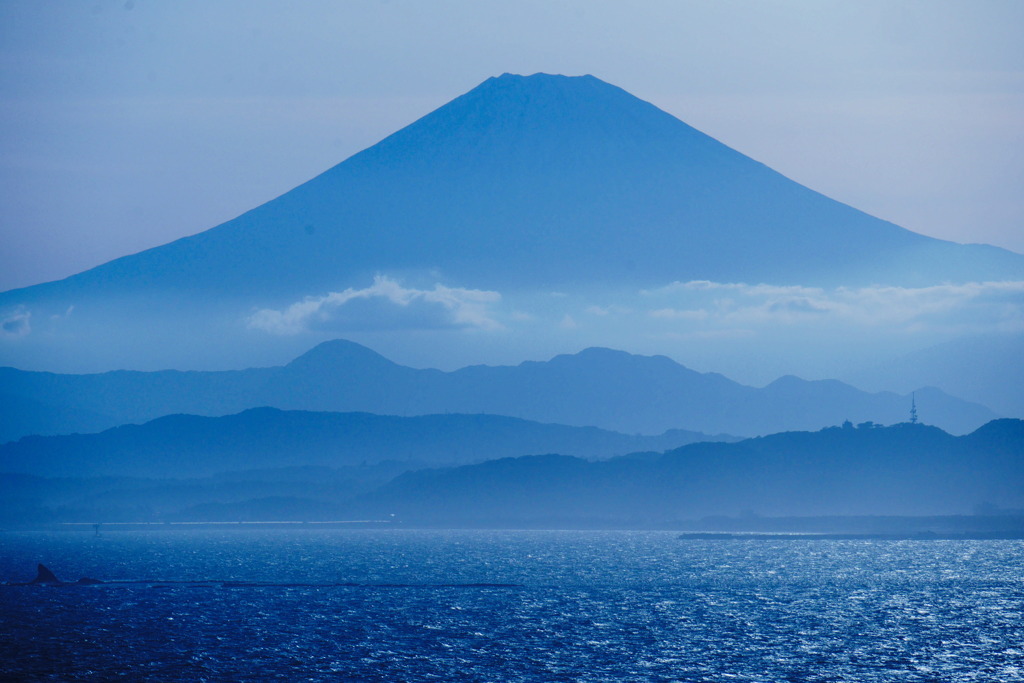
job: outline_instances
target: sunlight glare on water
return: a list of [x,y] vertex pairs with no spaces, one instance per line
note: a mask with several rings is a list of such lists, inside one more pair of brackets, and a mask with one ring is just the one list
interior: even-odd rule
[[555,531],[239,530],[110,532],[97,539],[78,532],[1,534],[0,570],[7,581],[29,581],[41,561],[69,582],[83,576],[123,582],[92,586],[0,586],[0,667],[14,679],[104,680],[139,677],[166,680],[348,680],[827,681],[1020,681],[1024,627],[1024,541],[679,540],[673,532]]

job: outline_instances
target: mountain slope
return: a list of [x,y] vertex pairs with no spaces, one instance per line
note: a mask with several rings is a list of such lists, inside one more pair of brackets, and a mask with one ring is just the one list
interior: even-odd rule
[[609,457],[637,451],[661,451],[701,439],[703,435],[675,430],[656,437],[631,436],[589,427],[569,427],[490,415],[434,415],[415,417],[380,416],[363,413],[318,413],[260,408],[222,417],[171,415],[140,425],[126,425],[95,434],[29,437],[0,446],[0,472],[54,477],[111,476],[118,477],[179,478],[202,477],[228,471],[304,466],[355,467],[397,461],[408,468],[442,464],[457,464],[530,453],[556,451],[586,457]]
[[984,403],[1003,415],[1014,417],[1024,417],[1024,365],[1024,332],[1006,332],[998,334],[970,336],[926,348],[872,368],[852,374],[851,378],[858,386],[901,391],[929,382],[967,400]]
[[621,458],[596,463],[559,455],[512,458],[461,467],[405,473],[364,498],[353,508],[363,514],[395,513],[410,523],[538,524],[605,523],[649,525],[712,515],[820,516],[829,515],[933,515],[970,514],[974,506],[985,505],[1012,509],[1024,507],[1024,421],[999,419],[964,437],[953,437],[933,427],[905,424],[884,428],[831,428],[815,432],[786,433],[734,443],[702,443],[682,447],[655,460]]
[[[779,174],[623,90],[592,77],[505,75],[487,81],[378,143],[282,195],[234,219],[175,242],[115,260],[59,281],[0,294],[0,366],[79,372],[118,369],[252,368],[340,334],[376,345],[384,332],[393,351],[423,354],[426,339],[432,352],[425,363],[455,367],[480,348],[471,333],[494,332],[487,341],[496,353],[472,355],[478,361],[601,345],[626,346],[620,329],[592,325],[586,339],[567,343],[558,321],[613,302],[633,311],[639,339],[717,339],[651,315],[649,292],[692,281],[857,288],[874,285],[928,287],[943,283],[1024,281],[1024,256],[992,247],[954,244],[930,239],[827,198]],[[863,336],[829,338],[826,325],[814,352],[842,359],[865,347]],[[784,372],[811,373],[798,356]]]
[[[472,457],[483,451],[499,456],[532,439],[604,447],[631,437],[483,416],[434,416],[410,419],[355,415],[287,413],[263,409],[224,418],[177,416],[97,435],[35,439],[0,447],[0,493],[7,504],[0,511],[4,524],[99,520],[114,522],[383,519],[413,525],[670,528],[894,533],[983,531],[1020,533],[1024,519],[1024,420],[993,420],[967,436],[954,437],[930,426],[903,424],[887,427],[834,427],[816,432],[789,432],[732,443],[694,443],[663,454],[645,453],[594,461],[563,455],[505,457],[463,466],[423,469],[427,461],[372,461],[401,449],[431,458]],[[12,463],[32,472],[60,471],[58,478],[10,473]],[[388,453],[374,451],[379,435],[393,430]],[[475,448],[482,429],[503,435]],[[330,464],[273,467],[286,459]],[[101,474],[114,471],[148,475],[151,479]],[[311,441],[288,431],[300,426]],[[212,475],[222,466],[242,468]],[[263,463],[272,469],[251,469]]]
[[[670,429],[687,429],[712,434],[754,435],[786,430],[816,429],[844,421],[890,423],[903,421],[909,416],[910,396],[888,393],[868,394],[838,382],[809,382],[790,376],[761,389],[745,386],[713,373],[697,373],[663,356],[645,357],[597,347],[543,362],[525,362],[517,366],[471,366],[452,372],[400,366],[369,349],[349,341],[337,340],[319,345],[283,367],[221,372],[117,372],[87,375],[61,375],[0,368],[0,381],[9,395],[23,398],[28,404],[103,416],[92,428],[97,430],[129,422],[142,422],[169,414],[225,415],[264,405],[281,409],[411,415],[446,413],[485,413],[574,426],[594,426],[626,433],[659,434]],[[923,420],[958,433],[969,431],[997,416],[982,406],[961,401],[934,390],[920,390],[916,397]],[[21,424],[11,423],[0,440],[10,440],[27,434]],[[31,424],[50,424],[58,420],[59,412],[47,412]]]
[[291,191],[224,224],[156,248],[121,258],[63,280],[0,294],[0,313],[56,321],[81,333],[105,326],[135,328],[140,318],[160,321],[162,335],[181,333],[185,324],[222,333],[255,308],[278,307],[312,296],[368,284],[375,275],[504,292],[557,288],[638,288],[696,279],[730,282],[854,285],[876,283],[917,285],[969,280],[1024,279],[1024,256],[987,246],[953,244],[921,236],[843,205],[791,181],[626,92],[592,77],[502,75],[491,79],[389,137]]

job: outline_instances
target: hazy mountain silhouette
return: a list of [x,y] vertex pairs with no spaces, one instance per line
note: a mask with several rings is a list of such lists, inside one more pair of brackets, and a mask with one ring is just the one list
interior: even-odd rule
[[[60,398],[57,405],[47,404],[26,396],[0,392],[0,443],[29,434],[63,434],[81,432],[92,432],[122,423],[112,416],[70,406],[64,399]],[[0,367],[0,377],[5,377],[5,369]],[[46,375],[40,374],[40,378]]]
[[[391,520],[406,526],[435,525],[575,528],[600,527],[907,533],[922,531],[1021,531],[1024,514],[1024,421],[1006,419],[991,422],[967,436],[953,437],[931,426],[902,424],[886,427],[834,427],[816,432],[790,432],[732,443],[695,443],[663,454],[641,453],[597,461],[555,454],[500,458],[470,465],[419,470],[425,463],[389,460],[372,464],[348,464],[353,453],[326,455],[278,436],[247,461],[284,459],[271,448],[298,446],[298,456],[334,462],[336,467],[310,465],[233,471],[210,476],[147,478],[0,474],[0,521],[9,524],[94,521]],[[123,428],[104,435],[37,441],[54,447],[54,455],[39,451],[39,460],[26,448],[16,455],[29,467],[43,472],[73,451],[85,457],[93,446],[103,444],[105,465],[157,472],[168,470],[167,455],[136,439],[140,457],[133,459],[130,434],[162,437],[181,424],[189,435],[176,443],[193,449],[205,431],[193,428],[196,418],[177,416],[140,428]],[[272,415],[257,410],[250,414],[206,420],[207,426],[271,418],[271,423],[373,423],[373,416]],[[438,453],[437,428],[479,416],[440,416],[398,422],[424,436],[418,452]],[[226,428],[204,447],[213,460],[229,466],[245,460],[225,444]],[[367,448],[374,438],[353,427],[348,441]],[[179,472],[204,470],[186,453]],[[59,471],[82,471],[80,461]],[[542,425],[521,425],[527,433]]]
[[[114,521],[152,522],[179,519],[186,510],[191,520],[227,519],[231,521],[282,519],[336,519],[337,507],[354,496],[374,489],[410,468],[410,463],[387,462],[338,467],[306,466],[228,472],[206,477],[143,478],[119,476],[72,476],[44,477],[26,474],[0,473],[0,496],[6,503],[0,510],[0,523],[34,525],[51,522]],[[311,514],[308,507],[335,510],[326,516]],[[271,501],[292,501],[287,510],[276,509]],[[235,505],[247,506],[255,514],[245,515]]]
[[[953,244],[916,234],[825,197],[714,140],[658,108],[592,76],[504,75],[489,80],[417,121],[296,188],[224,224],[162,246],[126,256],[65,279],[0,294],[0,312],[20,312],[18,335],[43,324],[112,344],[130,344],[125,331],[147,339],[150,347],[191,338],[199,330],[221,337],[242,334],[240,322],[255,308],[280,308],[305,298],[367,285],[379,273],[412,281],[506,292],[650,287],[686,280],[789,284],[879,284],[928,285],[942,282],[1024,278],[1024,256],[990,246]],[[34,342],[41,348],[64,349],[52,335]]]
[[116,260],[66,280],[21,291],[23,297],[124,293],[168,289],[238,296],[252,292],[293,297],[346,287],[354,276],[371,277],[377,272],[440,268],[455,280],[485,287],[548,287],[581,282],[660,284],[679,279],[790,283],[932,283],[953,279],[1024,278],[1024,256],[991,247],[955,245],[912,233],[817,194],[709,137],[654,106],[592,76],[506,75],[489,80],[398,132],[291,191],[231,221],[191,237]]
[[96,434],[28,437],[0,446],[0,471],[51,477],[109,476],[155,478],[184,478],[208,476],[226,471],[303,466],[355,467],[394,461],[406,469],[442,464],[458,464],[531,453],[555,451],[587,457],[605,458],[637,451],[661,451],[708,437],[675,429],[658,436],[632,436],[589,427],[571,427],[490,415],[434,415],[414,417],[381,416],[364,413],[337,413],[290,411],[261,408],[223,417],[171,415],[140,425],[125,425]]
[[[710,434],[757,435],[785,430],[816,429],[846,420],[887,424],[901,421],[909,415],[910,396],[890,393],[869,394],[837,381],[806,381],[793,377],[782,378],[762,389],[744,386],[715,373],[698,373],[662,356],[646,357],[597,347],[542,362],[528,361],[516,366],[472,366],[451,372],[403,367],[360,345],[342,339],[320,344],[285,366],[226,372],[116,372],[86,375],[61,375],[0,368],[0,383],[11,396],[20,397],[43,412],[27,425],[58,425],[55,434],[82,429],[83,414],[98,415],[91,432],[126,423],[141,423],[167,414],[226,415],[263,405],[288,410],[349,412],[360,411],[391,415],[418,415],[444,413],[485,413],[574,426],[593,426],[625,433],[659,434],[670,429],[687,429]],[[985,408],[927,388],[918,390],[916,398],[923,420],[957,433],[965,433],[998,416]],[[20,422],[10,422],[0,440],[13,440],[29,433]],[[59,429],[63,413],[75,414],[76,420]]]
[[901,391],[921,385],[923,379],[959,397],[985,404],[1004,416],[1024,418],[1024,332],[971,336],[929,347],[852,375],[851,379],[861,386]]
[[364,514],[393,513],[413,523],[532,525],[550,523],[616,523],[643,526],[713,515],[819,516],[824,515],[933,515],[970,514],[977,505],[1017,508],[1024,506],[1024,421],[999,419],[964,437],[953,437],[931,426],[903,424],[882,428],[831,428],[815,432],[784,433],[733,443],[707,443],[685,446],[655,459],[620,458],[595,463],[560,455],[508,458],[464,467],[408,472],[361,499],[354,509]]

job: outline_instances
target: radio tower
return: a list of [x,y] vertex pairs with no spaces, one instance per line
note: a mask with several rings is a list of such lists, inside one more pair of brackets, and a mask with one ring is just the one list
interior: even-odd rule
[[915,397],[916,392],[912,392],[912,405],[910,411],[910,424],[917,424],[918,420]]

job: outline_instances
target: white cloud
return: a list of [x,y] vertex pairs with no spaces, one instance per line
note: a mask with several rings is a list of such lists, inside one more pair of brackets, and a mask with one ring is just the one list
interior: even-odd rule
[[595,305],[591,305],[585,309],[586,313],[597,316],[604,317],[611,315],[627,315],[633,312],[630,308],[617,305],[612,305],[604,307]]
[[52,314],[49,319],[56,321],[62,318],[66,318],[70,316],[74,310],[74,305],[70,305],[63,314]]
[[1024,281],[980,282],[912,288],[887,286],[826,289],[811,287],[693,281],[673,283],[663,288],[641,292],[642,298],[663,305],[646,311],[649,317],[670,321],[704,321],[724,326],[760,324],[782,325],[843,323],[871,327],[918,329],[930,327],[971,330],[1024,328]]
[[502,300],[498,292],[445,287],[439,283],[429,290],[407,288],[385,276],[376,276],[371,286],[363,289],[351,288],[317,297],[308,297],[281,310],[261,309],[252,314],[247,321],[250,327],[277,334],[293,334],[313,330],[444,329],[452,328],[500,329],[502,325],[491,316],[490,306]]
[[680,320],[706,320],[711,314],[705,309],[685,309],[663,308],[650,311],[649,314],[651,317],[658,318]]
[[742,339],[747,339],[756,337],[756,332],[750,329],[736,328],[729,329],[701,329],[685,332],[671,332],[663,334],[660,338],[689,342],[694,340],[707,341]]
[[7,337],[21,337],[27,335],[31,332],[31,311],[20,307],[0,319],[0,336]]

